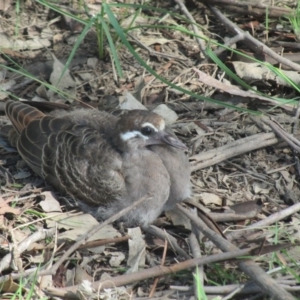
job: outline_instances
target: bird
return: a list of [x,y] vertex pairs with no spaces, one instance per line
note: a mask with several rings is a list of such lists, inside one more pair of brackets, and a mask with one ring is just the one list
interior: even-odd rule
[[144,110],[135,110],[127,111],[118,117],[103,111],[79,108],[70,111],[58,110],[46,115],[36,108],[18,101],[8,100],[5,106],[5,111],[13,126],[9,136],[11,144],[16,147],[20,155],[30,168],[58,191],[72,197],[83,211],[90,213],[99,220],[104,220],[108,218],[146,195],[152,196],[120,219],[128,226],[148,226],[164,211],[172,209],[176,203],[190,196],[190,171],[189,162],[185,152],[187,148],[166,125],[162,117],[153,112]]

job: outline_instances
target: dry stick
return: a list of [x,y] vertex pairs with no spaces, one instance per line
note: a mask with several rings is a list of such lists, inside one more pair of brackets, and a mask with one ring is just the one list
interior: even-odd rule
[[[224,44],[224,48],[223,46],[221,46],[214,51],[213,52],[216,56],[220,56],[224,51],[227,51],[227,48],[225,48],[226,47],[230,47],[234,44],[244,39],[244,37],[238,33],[238,34],[233,37],[225,42]],[[203,61],[202,64],[206,62],[207,61]]]
[[79,238],[64,254],[53,266],[51,269],[53,269],[53,274],[55,274],[60,265],[75,251],[90,237],[98,231],[105,227],[107,225],[114,222],[115,221],[132,210],[137,206],[145,201],[150,199],[149,195],[146,195],[134,203],[130,206],[122,210],[118,213],[109,218],[105,221],[102,223],[95,226],[90,230],[84,234],[79,237]]
[[[37,231],[31,235],[26,238],[15,247],[17,247],[16,251],[20,254],[27,250],[29,246],[33,243],[44,239],[48,237],[52,237],[55,233],[56,228],[52,228],[47,230],[46,229],[42,229]],[[0,262],[0,271],[1,273],[9,267],[13,258],[13,257],[12,253],[9,253],[3,257]]]
[[[51,269],[52,266],[55,258],[56,252],[59,248],[57,245],[58,235],[58,225],[57,222],[53,228],[55,231],[55,235],[53,239],[54,241],[54,245],[52,250],[51,257],[47,260],[47,264],[45,269]],[[44,286],[49,285],[45,282],[48,282],[48,276],[45,277],[45,278],[42,276],[40,276],[40,280],[38,280],[40,284],[40,286]],[[42,282],[45,281],[44,283]]]
[[230,161],[227,161],[227,163],[233,166],[237,169],[245,173],[253,176],[257,178],[257,179],[266,182],[264,181],[268,180],[268,176],[267,175],[263,175],[253,171],[250,171],[249,169],[241,167],[239,164],[234,163]]
[[[210,110],[214,109],[215,110],[220,110],[224,108],[222,107],[218,104],[207,102],[204,103],[203,101],[198,101],[196,102],[184,103],[184,106],[182,102],[174,103],[176,102],[167,102],[166,105],[173,110],[177,112],[197,111]],[[150,110],[152,110],[156,108],[158,106],[154,104],[150,104],[145,106]]]
[[223,0],[209,0],[210,4],[219,5],[225,5],[227,9],[229,5],[230,6],[233,7],[231,6],[241,7],[245,8],[247,10],[248,14],[252,15],[254,11],[256,16],[257,16],[258,12],[258,8],[261,12],[261,15],[265,16],[266,12],[266,9],[268,9],[268,16],[271,17],[281,17],[285,14],[286,15],[293,13],[293,10],[289,8],[278,7],[274,6],[270,6],[262,3],[258,1],[251,1],[251,3],[247,1]]
[[[293,296],[276,283],[276,281],[264,272],[254,261],[250,260],[245,260],[238,263],[239,268],[249,276],[263,291],[274,299],[283,300],[281,299],[290,300],[295,300]],[[177,204],[177,208],[188,217],[203,234],[211,240],[223,251],[229,252],[232,251],[237,251],[239,248],[229,242],[212,230],[206,226],[206,225],[201,219],[196,217],[189,211],[181,206],[182,205]]]
[[[166,257],[166,255],[168,247],[168,242],[166,238],[165,240],[164,249],[162,258],[161,262],[161,266],[164,266]],[[148,298],[154,297],[153,296],[155,291],[158,283],[159,277],[156,277],[154,280],[154,284],[153,282],[152,288],[149,294]]]
[[[296,109],[294,118],[295,118],[292,128],[292,133],[294,137],[297,134],[299,122],[300,110],[300,104],[298,101],[297,109]],[[299,158],[296,151],[294,149],[293,152],[293,156],[296,166],[297,173],[298,175],[298,179],[300,176],[300,165]]]
[[[230,212],[223,213],[225,212],[219,213],[207,213],[205,214],[215,222],[224,222],[239,221],[254,218],[257,214],[258,213],[257,209],[253,209],[253,207],[251,204],[251,209],[248,210],[244,213],[243,214],[239,212],[229,213]],[[202,212],[204,208],[203,206],[198,203],[188,198],[187,198],[182,202],[190,204],[193,207],[199,208],[197,209]]]
[[[238,284],[230,284],[232,285],[214,286],[204,286],[204,290],[206,294],[212,294],[217,295],[226,294],[230,293],[240,287],[240,285]],[[246,285],[240,292],[239,295],[243,295],[260,293],[262,291],[261,290],[258,286],[253,283]],[[191,291],[191,287],[187,286],[174,286],[170,285],[170,289],[172,290],[186,292]]]
[[255,135],[241,139],[218,148],[192,156],[189,160],[196,160],[196,163],[191,162],[191,168],[192,172],[196,171],[203,168],[216,164],[225,160],[229,158],[249,152],[257,149],[276,144],[278,141],[274,133],[260,133]]
[[[286,131],[281,125],[274,121],[264,116],[262,118],[261,116],[262,123],[263,122],[271,127],[274,132],[286,142],[289,146],[293,148],[294,159],[296,163],[297,171],[298,169],[298,174],[300,173],[299,166],[299,162],[298,158],[296,154],[300,152],[300,143],[298,139],[293,136],[295,135],[287,133]],[[300,113],[299,104],[296,113],[298,116]],[[294,119],[298,121],[298,117]],[[297,123],[299,122],[294,122]]]
[[297,134],[299,122],[300,110],[300,103],[298,102],[297,108],[295,112],[294,121],[292,130],[292,134],[295,136]]
[[231,234],[226,235],[226,237],[229,241],[241,237],[239,236],[244,236],[249,232],[254,230],[255,229],[259,229],[268,226],[277,222],[291,215],[300,211],[300,203],[297,203],[285,209],[273,214],[270,216],[264,219],[246,227],[245,230],[238,231],[234,232],[229,233]]
[[[230,284],[232,285],[214,286],[205,286],[204,289],[205,293],[210,294],[218,295],[222,294],[226,294],[230,293],[236,289],[240,287],[240,285],[238,284]],[[239,294],[240,295],[253,294],[262,292],[261,291],[261,289],[256,285],[252,282],[243,287]],[[295,285],[298,283],[293,281],[289,282],[287,282],[279,279],[275,281],[278,283],[276,284],[289,284],[284,286],[285,289],[289,291],[293,291],[296,289],[290,285]],[[192,291],[192,288],[188,286],[174,286],[170,285],[171,290],[188,292],[186,291]],[[296,286],[297,289],[300,290],[300,286]]]
[[254,210],[252,210],[248,212],[243,214],[237,213],[226,213],[228,212],[222,213],[208,213],[208,216],[216,222],[218,223],[223,222],[232,222],[241,221],[249,219],[254,219],[252,218],[256,217],[258,212]]
[[[245,284],[243,284],[239,286],[224,297],[223,296],[222,300],[228,300],[234,298],[232,297],[240,293],[241,291],[245,286]],[[261,297],[261,290],[257,296],[256,294],[256,298],[259,294]]]
[[84,234],[80,236],[77,240],[64,254],[53,266],[51,269],[53,272],[53,274],[55,274],[60,265],[75,251],[90,237],[97,232],[109,224],[112,223],[124,215],[128,213],[134,209],[137,206],[145,201],[150,199],[149,195],[146,195],[134,203],[130,206],[122,210],[118,213],[109,218],[105,221],[95,226]]
[[189,259],[192,257],[186,253],[178,244],[176,239],[165,231],[153,225],[148,226],[150,227],[144,228],[143,229],[144,231],[157,237],[161,239],[162,240],[166,240],[168,241],[168,245],[176,254],[181,256],[188,260]]
[[[245,91],[238,88],[237,86],[231,85],[226,84],[208,75],[195,67],[191,69],[196,72],[198,76],[200,82],[201,82],[209,86],[225,92],[231,95],[234,95],[244,97],[256,98],[271,104],[278,105],[278,102],[272,99],[257,94],[251,91]],[[283,108],[289,112],[295,111],[294,110],[293,106],[290,105],[280,104],[280,107]]]
[[292,135],[288,133],[281,127],[271,120],[266,118],[267,117],[262,117],[262,121],[271,127],[274,132],[279,136],[289,145],[295,150],[298,152],[300,152],[300,142]]
[[[62,263],[87,240],[87,239],[107,225],[115,221],[132,210],[137,206],[141,204],[145,201],[152,198],[146,195],[134,203],[130,206],[122,210],[118,213],[109,218],[102,223],[95,226],[84,234],[80,236],[77,240],[64,254],[52,267],[52,268],[48,270],[44,270],[37,273],[37,276],[54,275]],[[20,274],[13,274],[7,275],[0,277],[0,283],[8,280],[12,278],[15,279],[28,277],[29,276],[36,272],[36,268],[34,270]]]
[[209,4],[207,4],[207,5],[226,27],[229,31],[233,32],[234,34],[243,35],[244,39],[244,41],[249,43],[254,49],[255,51],[259,51],[264,53],[268,55],[274,59],[278,62],[284,65],[288,66],[292,69],[298,71],[300,71],[300,65],[289,60],[279,55],[272,50],[264,44],[260,42],[251,36],[249,33],[242,30],[232,22],[217,9]]
[[[184,14],[192,23],[192,28],[195,34],[199,36],[201,35],[199,31],[197,26],[195,25],[196,23],[193,17],[188,10],[185,5],[181,0],[174,0],[179,6],[181,10]],[[206,47],[203,40],[197,37],[196,36],[196,40],[198,44],[201,51],[205,58],[207,58],[207,56],[205,50]]]
[[[3,199],[4,198],[12,196],[28,194],[31,193],[28,197],[34,197],[37,196],[33,193],[37,193],[42,191],[44,189],[42,188],[31,189],[30,191],[26,190],[28,191],[14,191],[6,189],[2,187],[0,188],[5,191],[10,191],[6,194],[2,194]],[[16,200],[18,200],[17,198]]]
[[[92,283],[93,288],[102,290],[108,288],[130,284],[134,282],[144,280],[155,277],[168,275],[169,274],[173,274],[179,271],[184,270],[195,267],[197,265],[202,265],[211,263],[219,261],[224,261],[230,259],[235,259],[242,256],[249,255],[254,249],[246,249],[218,254],[212,255],[206,257],[191,259],[174,265],[168,266],[158,266],[133,273],[114,277],[108,280],[104,280]],[[54,296],[64,297],[71,296],[78,288],[78,284],[77,286],[69,287],[64,289],[50,288],[47,289],[47,292]]]
[[181,61],[186,61],[189,60],[185,57],[180,57],[180,56],[167,53],[164,53],[153,50],[152,48],[147,46],[147,45],[143,43],[137,38],[134,35],[127,33],[129,37],[133,39],[135,42],[137,44],[142,48],[146,49],[148,51],[149,55],[153,56],[162,57],[174,60]]
[[79,247],[78,246],[78,250],[81,249],[88,249],[93,248],[110,244],[114,244],[121,243],[128,241],[130,237],[129,235],[125,235],[125,236],[114,238],[108,239],[104,239],[87,242]]
[[[204,275],[203,266],[201,266],[197,265],[194,269],[193,284],[194,282],[194,291],[195,299],[200,299],[201,295],[198,294],[198,285],[196,276],[199,277],[198,279],[202,287],[204,284]],[[192,229],[192,231],[189,237],[189,241],[190,245],[193,255],[194,258],[198,258],[202,257],[201,253],[200,244],[199,244],[195,233],[197,230]]]

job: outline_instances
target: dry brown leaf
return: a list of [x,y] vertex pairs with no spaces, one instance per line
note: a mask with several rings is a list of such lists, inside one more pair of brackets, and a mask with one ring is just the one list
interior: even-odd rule
[[[50,81],[52,85],[61,90],[68,93],[71,97],[68,97],[68,101],[72,103],[72,96],[75,97],[76,95],[76,83],[68,69],[66,70],[65,71],[62,77],[61,76],[64,70],[65,66],[53,55],[52,54],[54,61],[53,66],[53,70],[50,76]],[[51,90],[49,90],[48,93],[48,97],[51,99],[55,93]]]
[[220,206],[222,205],[222,200],[218,195],[211,193],[207,193],[205,192],[200,194],[201,199],[204,204],[204,205],[208,205],[213,204]]
[[5,200],[1,197],[0,198],[0,215],[4,215],[6,213],[11,213],[17,215],[19,215],[21,212],[21,210],[17,208],[12,208],[14,207],[9,206],[9,204],[11,201],[11,199]]
[[182,226],[185,228],[190,230],[191,228],[191,223],[189,218],[187,217],[181,212],[178,210],[175,209],[165,212],[165,215],[172,221],[173,225],[178,226]]
[[54,197],[52,192],[48,191],[44,192],[42,192],[41,195],[45,196],[45,199],[40,202],[39,204],[42,208],[44,212],[53,212],[58,211],[56,212],[61,212],[61,208],[59,203]]
[[[56,214],[58,213],[48,213],[47,216],[52,216],[51,220],[46,218],[46,221],[49,227],[53,227],[57,223],[58,228],[67,230],[58,235],[58,242],[69,241],[74,241],[81,235],[87,232],[93,227],[99,223],[94,217],[89,214],[80,214],[74,215],[70,213]],[[107,225],[92,236],[90,236],[86,241],[94,241],[100,239],[109,239],[122,236],[112,225]],[[101,246],[97,247],[88,249],[95,253],[101,253],[105,250],[105,246]]]
[[[1,293],[14,293],[18,291],[20,287],[21,286],[13,281],[14,280],[9,279],[9,280],[3,283],[1,283]],[[25,289],[24,288],[20,288],[24,291],[22,292],[25,292]]]

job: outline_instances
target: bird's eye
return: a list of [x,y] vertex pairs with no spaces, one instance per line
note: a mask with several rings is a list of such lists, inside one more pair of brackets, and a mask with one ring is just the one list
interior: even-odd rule
[[142,128],[141,133],[146,136],[150,136],[154,131],[154,130],[153,128],[149,126],[146,126]]

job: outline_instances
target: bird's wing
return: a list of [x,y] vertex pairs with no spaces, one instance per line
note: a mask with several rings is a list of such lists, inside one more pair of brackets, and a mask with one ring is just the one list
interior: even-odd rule
[[124,193],[125,187],[124,179],[121,173],[121,168],[122,162],[119,155],[95,129],[82,125],[73,125],[68,129],[49,136],[48,141],[44,148],[43,155],[43,174],[47,180],[57,186],[59,185],[69,194],[76,198],[88,203],[96,205],[103,204],[111,199],[115,199]]
[[36,173],[43,177],[51,184],[60,190],[76,198],[92,204],[99,204],[111,198],[115,198],[122,194],[125,188],[124,178],[121,173],[121,168],[122,162],[120,156],[103,137],[100,132],[86,125],[78,125],[68,118],[55,117],[47,116],[35,108],[29,106],[20,102],[8,101],[6,105],[6,112],[12,122],[15,129],[20,135],[17,144],[18,150],[21,156]]

